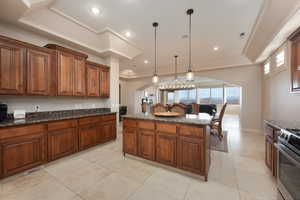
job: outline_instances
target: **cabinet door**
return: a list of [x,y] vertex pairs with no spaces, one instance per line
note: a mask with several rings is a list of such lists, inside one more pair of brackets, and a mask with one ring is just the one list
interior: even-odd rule
[[107,98],[110,96],[110,77],[109,68],[107,67],[102,67],[100,70],[100,97]]
[[80,150],[84,149],[97,145],[98,141],[98,131],[97,124],[90,124],[82,126],[79,129],[79,148]]
[[272,137],[271,139],[268,135],[265,140],[265,162],[268,168],[272,171],[273,159],[273,142]]
[[166,135],[168,134],[157,133],[156,136],[156,160],[161,163],[173,166],[176,166],[177,164],[177,142],[177,138],[176,136]]
[[139,137],[138,135],[139,141],[139,147],[138,145],[139,152],[139,156],[143,157],[143,158],[151,160],[155,160],[155,136],[153,131],[139,129]]
[[74,64],[74,56],[70,54],[63,52],[58,52],[58,95],[67,96],[72,96],[73,94],[73,82]]
[[201,174],[204,172],[205,161],[204,158],[204,144],[203,139],[196,139],[192,138],[180,137],[179,141],[178,142],[179,147],[178,150],[178,161],[179,167],[185,170],[196,173]]
[[52,55],[48,53],[38,51],[30,49],[28,49],[27,52],[27,93],[33,95],[50,95],[51,73],[51,61]]
[[273,147],[272,155],[273,153],[272,157],[273,155],[273,164],[272,162],[273,167],[272,168],[273,176],[277,178],[277,161],[278,157],[277,159],[277,154],[278,148],[277,150],[276,146],[273,145],[272,147]]
[[110,141],[116,139],[116,121],[107,121],[109,122],[105,122],[100,125],[99,129],[100,139],[100,143],[102,143]]
[[138,144],[137,137],[137,130],[134,128],[125,128],[123,132],[123,152],[125,153],[134,154],[132,155],[137,155]]
[[74,88],[73,95],[76,96],[85,96],[86,94],[86,63],[84,58],[76,57],[75,56],[74,74]]
[[53,131],[48,133],[48,160],[51,161],[76,152],[78,148],[78,136],[76,132],[76,128],[68,128],[66,129],[59,130]]
[[0,94],[23,94],[24,92],[25,85],[25,81],[24,74],[25,76],[26,49],[22,47],[15,45],[0,41]]
[[291,66],[292,84],[292,91],[300,91],[300,72],[299,68],[300,64],[300,55],[299,57],[300,50],[300,41],[298,40],[297,40],[292,43],[291,54]]
[[100,83],[99,79],[100,73],[100,68],[96,66],[89,64],[87,64],[87,96],[99,96],[100,92]]
[[1,154],[2,160],[2,172],[4,177],[35,167],[42,164],[46,161],[46,146],[44,134],[40,133],[41,134],[36,134],[32,135],[24,136],[17,138],[4,141],[1,144],[2,156]]

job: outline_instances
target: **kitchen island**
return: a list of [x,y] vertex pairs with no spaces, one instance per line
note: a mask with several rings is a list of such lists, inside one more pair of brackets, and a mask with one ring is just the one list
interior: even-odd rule
[[200,175],[205,177],[205,181],[207,181],[210,162],[210,130],[211,116],[207,114],[191,115],[187,115],[180,117],[169,118],[161,117],[156,117],[151,114],[135,114],[133,115],[127,115],[124,117],[123,130],[123,151],[124,155],[129,154],[177,168]]

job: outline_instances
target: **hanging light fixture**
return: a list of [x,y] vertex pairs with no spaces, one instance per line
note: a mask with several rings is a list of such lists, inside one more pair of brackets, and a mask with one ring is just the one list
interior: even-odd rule
[[158,23],[156,22],[155,22],[152,24],[154,28],[154,34],[155,50],[155,63],[154,61],[155,65],[154,74],[152,78],[152,82],[154,83],[158,83],[159,79],[158,75],[157,74],[157,59],[156,44],[156,40],[158,39],[156,39]]
[[176,82],[178,77],[177,74],[177,61],[178,55],[174,55],[175,61],[175,80]]
[[186,12],[188,16],[189,14],[189,60],[188,71],[186,75],[186,79],[189,81],[192,81],[194,78],[194,74],[192,70],[191,59],[191,53],[192,55],[191,49],[192,51],[191,46],[191,15],[193,14],[194,10],[192,9],[188,9]]

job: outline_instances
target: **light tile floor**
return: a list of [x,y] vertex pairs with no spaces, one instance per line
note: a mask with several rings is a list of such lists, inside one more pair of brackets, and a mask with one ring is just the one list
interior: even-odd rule
[[239,129],[239,120],[237,116],[226,115],[224,121],[224,129],[229,131],[229,153],[225,153],[212,151],[212,163],[209,174],[209,181],[205,182],[200,178],[180,173],[129,157],[123,157],[122,152],[122,135],[118,133],[118,139],[114,142],[99,146],[93,148],[42,166],[39,170],[30,174],[20,174],[0,181],[0,199],[7,200],[128,200],[220,200],[276,200],[276,186],[275,181],[266,167],[264,163],[264,139],[263,134],[242,132]]

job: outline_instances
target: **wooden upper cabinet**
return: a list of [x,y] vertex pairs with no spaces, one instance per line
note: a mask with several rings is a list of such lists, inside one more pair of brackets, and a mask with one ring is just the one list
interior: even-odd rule
[[27,94],[34,95],[53,95],[52,85],[53,83],[52,79],[54,78],[55,72],[53,64],[54,64],[53,55],[50,50],[46,49],[51,52],[49,52],[30,49],[28,49],[27,52]]
[[96,97],[100,95],[100,67],[98,64],[94,63],[88,61],[86,67],[87,65],[87,96],[94,96]]
[[0,94],[23,94],[25,91],[25,75],[26,53],[26,48],[22,46],[20,46],[12,42],[7,41],[1,37],[0,38]]
[[73,95],[76,96],[85,96],[86,94],[86,61],[84,58],[80,57],[75,57],[74,64],[75,62],[74,69],[74,88]]
[[68,96],[72,96],[73,94],[73,79],[74,61],[74,56],[71,54],[63,52],[58,52],[58,95]]
[[291,49],[291,91],[294,92],[300,92],[300,28],[294,32],[289,38],[292,44]]
[[100,97],[107,98],[109,98],[110,94],[110,72],[109,67],[103,66],[100,69]]
[[79,52],[54,44],[47,44],[45,47],[56,50],[57,54],[57,94],[61,96],[85,96],[86,92],[86,78],[85,63],[88,56]]

